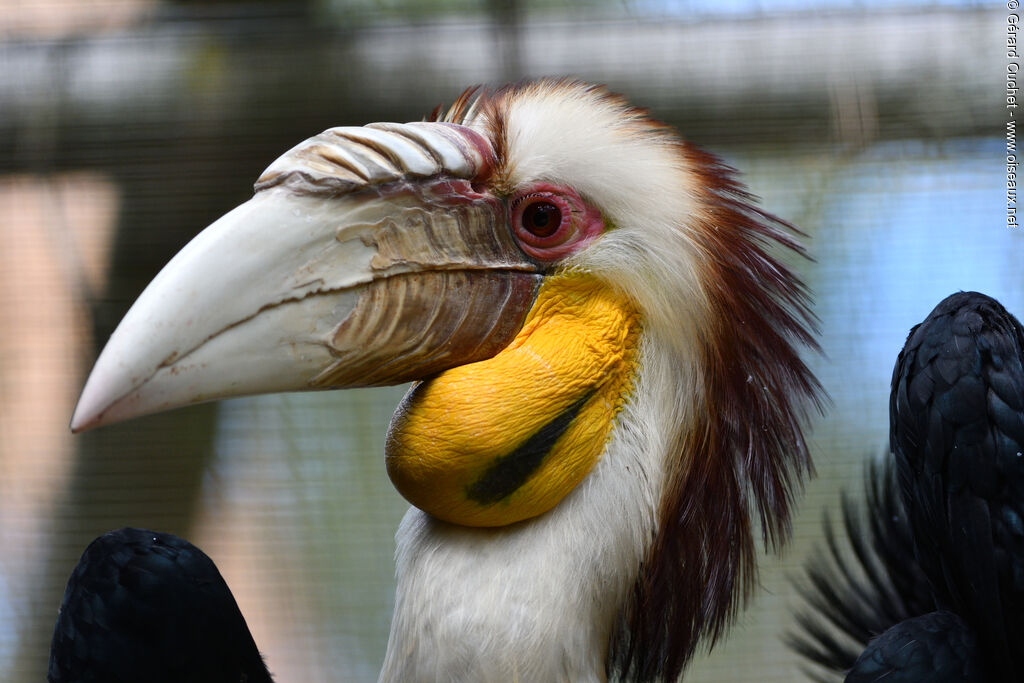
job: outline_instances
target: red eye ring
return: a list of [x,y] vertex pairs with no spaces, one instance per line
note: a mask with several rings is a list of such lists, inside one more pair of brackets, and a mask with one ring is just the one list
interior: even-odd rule
[[513,229],[520,240],[533,246],[546,246],[560,241],[571,223],[572,210],[569,204],[564,198],[549,192],[535,192],[517,197],[510,206],[510,215]]
[[515,194],[508,204],[508,217],[511,229],[521,249],[536,260],[543,262],[552,262],[563,259],[587,245],[604,230],[604,223],[599,211],[589,205],[571,188],[545,183],[538,183]]

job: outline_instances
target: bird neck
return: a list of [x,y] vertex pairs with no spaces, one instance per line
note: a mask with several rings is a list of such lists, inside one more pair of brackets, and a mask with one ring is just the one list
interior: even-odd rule
[[396,535],[396,604],[381,681],[458,680],[491,681],[530,680],[605,681],[608,649],[655,531],[655,511],[660,499],[666,438],[663,432],[683,378],[666,371],[666,363],[650,351],[658,345],[642,342],[634,393],[620,413],[603,456],[584,481],[557,506],[539,517],[500,528],[471,528],[443,522],[413,507],[406,515]]

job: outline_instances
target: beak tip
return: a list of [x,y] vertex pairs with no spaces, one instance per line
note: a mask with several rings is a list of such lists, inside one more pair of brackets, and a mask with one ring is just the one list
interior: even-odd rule
[[95,401],[90,400],[89,391],[84,391],[78,402],[72,416],[69,427],[72,434],[78,434],[92,429],[105,423],[103,419],[106,409],[102,407],[94,405]]
[[81,410],[76,409],[71,419],[69,426],[71,433],[76,435],[89,430],[98,425],[98,418],[84,415]]
[[[117,408],[123,403],[122,398],[125,394],[125,387],[119,373],[111,373],[101,357],[88,378],[76,405],[69,425],[72,433],[76,434],[118,421],[132,415],[123,417],[117,414],[124,411]],[[129,385],[129,389],[135,388]]]

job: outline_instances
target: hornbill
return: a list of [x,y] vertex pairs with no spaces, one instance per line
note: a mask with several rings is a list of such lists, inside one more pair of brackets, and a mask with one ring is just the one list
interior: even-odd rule
[[910,334],[894,368],[890,401],[890,462],[868,473],[867,512],[858,512],[856,504],[844,500],[844,523],[856,563],[850,568],[826,520],[830,561],[817,560],[808,566],[809,584],[802,590],[813,610],[797,618],[804,632],[791,639],[797,650],[816,663],[855,682],[883,680],[892,683],[916,681],[1024,681],[1024,473],[1024,327],[993,298],[974,292],[960,292],[945,299]]
[[70,576],[53,634],[47,679],[49,683],[182,683],[271,683],[272,679],[231,592],[212,560],[198,548],[174,535],[126,527],[100,536],[88,546]]
[[730,168],[603,88],[571,80],[542,80],[486,91],[472,89],[424,122],[334,128],[296,145],[257,179],[255,196],[211,225],[178,254],[139,297],[98,358],[71,422],[76,431],[175,406],[245,394],[415,382],[393,417],[386,440],[385,467],[396,488],[413,504],[396,533],[397,597],[381,680],[602,681],[610,675],[639,680],[675,680],[698,647],[719,638],[755,586],[757,535],[773,548],[787,535],[795,493],[812,467],[803,433],[808,410],[820,407],[822,390],[799,354],[815,344],[807,290],[776,252],[803,252],[790,226],[757,208]]

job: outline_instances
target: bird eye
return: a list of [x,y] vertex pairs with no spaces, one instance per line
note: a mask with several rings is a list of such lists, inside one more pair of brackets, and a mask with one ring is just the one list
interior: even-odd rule
[[573,189],[545,183],[541,183],[524,189],[513,196],[509,203],[509,219],[511,228],[521,248],[530,256],[542,262],[552,262],[566,257],[582,248],[603,231],[604,225],[600,212],[588,204]]
[[536,237],[544,238],[549,237],[555,233],[562,224],[562,213],[560,208],[550,201],[540,200],[528,203],[522,211],[521,216],[521,227]]

